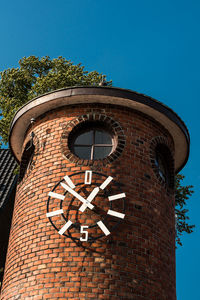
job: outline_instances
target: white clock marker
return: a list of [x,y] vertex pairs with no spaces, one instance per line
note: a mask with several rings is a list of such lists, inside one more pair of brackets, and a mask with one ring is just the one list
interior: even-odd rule
[[111,196],[108,197],[109,201],[117,200],[118,199],[125,198],[126,197],[125,193],[120,193],[122,194],[118,194]]
[[87,170],[86,172],[85,170],[85,179],[84,183],[87,184],[91,184],[92,178],[92,171],[91,170]]
[[72,181],[69,176],[66,175],[64,178],[64,179],[68,185],[69,186],[73,189],[75,188],[75,186],[73,182]]
[[57,193],[51,192],[48,193],[49,196],[57,199],[64,200],[65,198],[65,196]]
[[58,233],[61,235],[63,235],[63,234],[71,225],[72,223],[69,219],[68,222],[62,227]]
[[120,218],[122,218],[122,220],[125,216],[125,214],[117,212],[112,210],[108,210],[107,214]]
[[106,236],[110,234],[110,232],[107,228],[102,221],[98,221],[100,222],[97,222],[97,224],[104,233]]
[[49,217],[50,217],[61,214],[63,213],[63,209],[59,209],[61,210],[57,210],[52,212],[46,213],[46,216]]
[[100,189],[103,189],[101,190],[105,189],[105,188],[113,179],[113,177],[110,176],[101,184]]

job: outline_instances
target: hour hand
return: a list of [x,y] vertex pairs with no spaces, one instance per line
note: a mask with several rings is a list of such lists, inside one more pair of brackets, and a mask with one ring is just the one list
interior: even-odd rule
[[[98,188],[100,187],[95,187],[88,197],[87,196],[87,200],[89,203],[90,204],[91,204],[90,202],[93,200],[98,193],[100,189]],[[84,212],[87,207],[89,207],[89,206],[87,202],[86,203],[82,204],[80,208],[78,209],[82,212]]]
[[62,187],[75,197],[83,203],[84,206],[85,204],[87,208],[88,207],[92,210],[94,207],[89,201],[85,199],[75,191],[67,185],[66,184],[61,182],[62,183],[60,183]]

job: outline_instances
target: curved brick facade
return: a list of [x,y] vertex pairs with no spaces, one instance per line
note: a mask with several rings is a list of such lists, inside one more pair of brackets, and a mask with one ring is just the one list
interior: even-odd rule
[[[62,108],[54,110],[38,118],[33,128],[37,142],[37,150],[33,159],[32,164],[23,179],[18,185],[3,284],[1,300],[28,299],[97,299],[172,300],[176,300],[175,283],[175,248],[174,197],[173,190],[169,188],[160,180],[152,167],[151,146],[156,137],[165,142],[174,156],[173,141],[169,133],[158,123],[149,117],[139,112],[118,106],[103,104],[82,104]],[[124,185],[123,190],[126,194],[126,217],[120,228],[109,236],[93,243],[84,248],[68,238],[60,236],[50,223],[46,215],[46,205],[48,197],[48,193],[58,181],[66,175],[91,169],[112,176]],[[68,161],[63,153],[61,138],[66,129],[67,123],[86,114],[95,115],[100,114],[105,115],[120,124],[125,138],[125,146],[122,153],[114,161],[87,166],[87,162]],[[24,148],[29,138],[30,130],[25,137]]]

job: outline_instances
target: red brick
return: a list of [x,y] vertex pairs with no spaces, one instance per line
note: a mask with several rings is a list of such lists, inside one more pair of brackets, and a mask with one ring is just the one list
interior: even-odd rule
[[[153,170],[150,159],[150,145],[153,138],[159,136],[164,137],[170,145],[174,145],[171,136],[160,124],[146,116],[133,110],[111,105],[96,104],[96,105],[84,104],[70,108],[70,106],[52,111],[38,119],[34,125],[34,131],[40,142],[39,152],[34,168],[28,172],[18,186],[13,217],[2,292],[2,300],[14,299],[19,293],[22,299],[70,299],[124,299],[145,300],[166,299],[175,300],[175,271],[174,218],[174,197],[173,192],[168,192],[165,186],[160,183]],[[123,189],[127,196],[127,205],[125,222],[121,224],[120,230],[113,233],[111,241],[107,244],[106,239],[96,242],[85,249],[79,246],[70,239],[60,236],[51,225],[46,217],[46,205],[48,197],[48,193],[66,174],[70,175],[74,172],[89,170],[90,167],[69,162],[63,155],[60,146],[60,140],[63,133],[63,128],[71,120],[88,113],[93,113],[106,115],[119,123],[123,129],[126,140],[126,145],[121,155],[114,161],[104,166],[93,166],[93,170],[112,176],[123,184]],[[24,141],[24,147],[29,138],[29,131]],[[46,145],[43,149],[42,142],[45,138]],[[149,175],[151,179],[146,179],[145,174]],[[138,143],[137,140],[142,140],[143,144]],[[47,129],[51,130],[47,135]],[[140,211],[137,206],[141,207]]]

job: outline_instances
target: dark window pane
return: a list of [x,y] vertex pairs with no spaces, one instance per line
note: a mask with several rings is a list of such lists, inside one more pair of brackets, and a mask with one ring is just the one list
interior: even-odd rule
[[93,130],[86,132],[81,134],[76,138],[74,144],[75,142],[75,145],[79,144],[82,145],[89,145],[93,144]]
[[164,159],[161,155],[157,154],[156,161],[155,160],[156,165],[158,168],[159,174],[164,181],[166,181],[167,173],[166,168],[166,164]]
[[112,139],[110,135],[104,131],[97,131],[99,130],[95,131],[95,144],[110,144],[111,146],[112,142]]
[[112,149],[112,146],[105,147],[101,146],[103,147],[100,146],[100,147],[95,146],[97,147],[94,147],[94,160],[101,159],[105,158],[107,156],[111,153]]
[[83,147],[79,146],[75,146],[77,147],[74,147],[74,151],[75,155],[76,155],[80,158],[82,159],[86,159],[90,160],[91,158],[91,147],[86,147],[88,146]]

